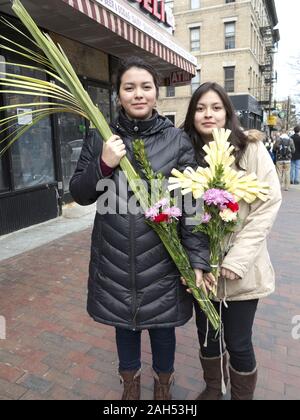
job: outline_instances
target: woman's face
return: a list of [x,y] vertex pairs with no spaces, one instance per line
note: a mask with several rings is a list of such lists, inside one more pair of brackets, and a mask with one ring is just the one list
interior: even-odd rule
[[147,70],[135,67],[132,67],[122,75],[119,96],[120,103],[129,117],[133,119],[146,119],[152,116],[153,109],[156,103],[156,96],[157,92],[152,75]]
[[211,90],[201,96],[198,102],[194,118],[194,126],[197,132],[205,139],[210,139],[212,135],[212,130],[215,128],[224,128],[226,124],[226,111],[223,103],[219,95],[215,91]]

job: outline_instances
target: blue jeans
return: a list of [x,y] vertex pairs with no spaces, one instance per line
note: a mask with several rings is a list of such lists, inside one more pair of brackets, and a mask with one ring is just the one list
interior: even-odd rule
[[[175,328],[156,328],[154,329],[149,329],[148,331],[150,338],[152,353],[152,364],[153,370],[157,373],[172,373],[174,370],[175,350],[176,346]],[[116,341],[119,359],[119,371],[131,371],[141,369],[141,335],[142,331],[134,331],[116,327]]]
[[293,183],[293,184],[300,181],[299,179],[300,169],[300,160],[292,160],[291,163],[291,174],[290,172],[291,183]]

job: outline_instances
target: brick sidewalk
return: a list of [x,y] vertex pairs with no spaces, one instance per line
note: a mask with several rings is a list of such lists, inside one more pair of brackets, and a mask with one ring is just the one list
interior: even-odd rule
[[[114,340],[114,329],[94,322],[86,315],[86,284],[91,229],[71,234],[34,250],[0,263],[0,314],[7,319],[7,339],[0,341],[0,399],[52,399],[91,399],[112,400],[120,398],[121,388],[117,374],[117,358]],[[260,303],[254,330],[254,339],[259,367],[259,380],[255,399],[300,399],[300,341],[292,338],[292,318],[300,313],[300,284],[299,280],[300,264],[299,252],[300,238],[300,190],[292,189],[284,194],[284,203],[270,238],[270,249],[277,275],[277,292]],[[198,348],[194,323],[192,320],[185,326],[177,329],[176,382],[173,392],[175,399],[193,400],[203,385],[198,358]],[[143,333],[143,349],[142,399],[152,399],[151,355],[147,333]]]

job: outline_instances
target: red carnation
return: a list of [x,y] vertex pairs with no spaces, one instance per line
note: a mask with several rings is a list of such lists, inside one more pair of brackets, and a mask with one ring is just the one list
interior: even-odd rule
[[226,207],[230,209],[233,212],[238,212],[239,210],[239,206],[237,202],[228,202],[227,204],[226,202]]
[[154,221],[156,223],[168,222],[169,220],[169,215],[167,214],[162,213],[158,215],[154,218],[153,222]]

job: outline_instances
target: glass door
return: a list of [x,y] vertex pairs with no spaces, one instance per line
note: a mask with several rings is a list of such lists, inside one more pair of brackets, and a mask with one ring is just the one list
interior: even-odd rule
[[69,192],[69,182],[75,170],[80,154],[86,131],[85,119],[75,114],[67,113],[62,113],[57,117],[58,127],[58,134],[61,151],[62,176],[64,193]]
[[[59,114],[57,118],[57,131],[61,152],[62,173],[64,194],[66,194],[65,199],[69,191],[69,182],[76,168],[86,134],[88,123],[84,118],[70,113]],[[99,108],[109,123],[110,121],[110,93],[109,89],[104,87],[99,83],[86,80],[83,80],[83,84],[95,104],[99,106]]]
[[104,116],[107,122],[110,123],[111,119],[110,97],[110,89],[101,85],[96,82],[87,81],[87,90],[89,94],[95,105],[99,107],[100,110]]

